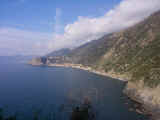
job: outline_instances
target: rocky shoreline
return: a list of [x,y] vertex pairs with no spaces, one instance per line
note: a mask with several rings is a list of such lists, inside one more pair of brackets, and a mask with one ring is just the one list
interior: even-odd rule
[[123,89],[123,93],[125,93],[128,97],[130,99],[138,103],[139,105],[140,103],[140,109],[136,109],[137,112],[141,114],[143,114],[149,116],[151,120],[160,120],[160,94],[156,91],[160,91],[156,89],[160,89],[159,87],[155,88],[148,88],[143,86],[142,83],[136,83],[128,82],[128,83],[124,90]]
[[[130,100],[134,101],[136,108],[135,106],[135,111],[140,114],[142,114],[150,117],[150,119],[155,120],[160,120],[160,107],[159,105],[154,103],[151,99],[153,96],[151,96],[144,93],[146,92],[140,91],[142,92],[137,92],[139,91],[137,90],[141,88],[133,88],[130,84],[135,84],[133,83],[128,82],[128,83],[125,88],[124,87],[123,93],[127,95]],[[123,75],[119,75],[113,72],[106,73],[106,72],[98,70],[94,70],[94,69],[90,67],[86,67],[80,64],[48,64],[47,66],[53,67],[57,66],[55,67],[69,67],[83,70],[87,71],[100,75],[113,78],[116,79],[117,79],[127,82],[129,79],[130,78]],[[159,102],[160,104],[160,101]]]

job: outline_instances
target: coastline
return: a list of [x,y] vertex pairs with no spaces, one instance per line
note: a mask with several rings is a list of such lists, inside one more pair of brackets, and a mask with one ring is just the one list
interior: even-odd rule
[[[79,64],[72,64],[68,63],[60,64],[53,64],[49,63],[47,64],[30,64],[33,66],[39,66],[44,65],[50,67],[59,67],[72,68],[79,69],[93,73],[98,74],[96,75],[101,75],[106,77],[110,77],[114,79],[120,80],[124,82],[127,82],[127,84],[123,91],[123,93],[127,96],[128,96],[129,99],[135,102],[135,104],[137,103],[139,104],[139,108],[134,110],[137,112],[137,113],[145,115],[151,117],[151,120],[160,120],[159,118],[159,114],[155,113],[155,106],[153,106],[153,102],[145,102],[144,103],[145,99],[144,97],[140,97],[142,93],[143,96],[144,94],[143,92],[139,93],[138,90],[140,89],[144,89],[142,88],[132,88],[134,87],[130,86],[129,77],[123,75],[119,75],[113,72],[107,72],[109,73],[100,70],[96,70],[90,67]],[[151,96],[146,95],[147,98]],[[157,116],[158,114],[158,118]]]
[[[59,67],[74,68],[83,70],[100,75],[113,78],[114,79],[120,80],[126,82],[127,82],[127,84],[123,91],[123,92],[130,100],[135,102],[135,105],[139,105],[138,106],[135,110],[137,113],[148,116],[152,120],[160,120],[160,111],[157,112],[157,108],[159,111],[159,107],[160,108],[158,104],[157,105],[153,104],[156,103],[148,98],[153,97],[153,94],[148,95],[148,91],[147,94],[144,87],[137,88],[133,88],[130,84],[136,84],[129,82],[130,77],[123,75],[119,75],[113,72],[107,72],[109,73],[100,70],[96,70],[90,67],[79,64],[70,64],[66,63],[68,64],[47,64],[47,66],[52,67]],[[137,92],[141,89],[143,90],[141,92]],[[151,90],[152,92],[155,90]],[[156,100],[158,99],[157,97]]]
[[96,70],[92,68],[87,66],[87,67],[84,66],[80,64],[70,64],[66,63],[68,64],[47,64],[48,67],[59,67],[72,68],[79,69],[93,73],[95,73],[95,74],[107,77],[111,77],[111,78],[120,80],[126,82],[128,81],[124,76],[115,74],[116,73],[110,72],[111,73],[107,72],[109,73],[100,70]]

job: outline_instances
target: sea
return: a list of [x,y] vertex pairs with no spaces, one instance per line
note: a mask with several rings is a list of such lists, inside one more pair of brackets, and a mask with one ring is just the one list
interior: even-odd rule
[[128,99],[128,97],[123,94],[123,90],[126,84],[126,83],[117,79],[112,78],[99,75],[82,70],[78,69],[60,67],[34,66],[28,65],[27,63],[29,59],[26,57],[20,57],[14,56],[10,57],[6,56],[1,56],[0,59],[0,113],[6,118],[10,116],[16,116],[17,120],[33,120],[35,116],[40,120],[70,120],[73,109],[78,106],[82,105],[85,99],[89,100],[91,105],[91,110],[95,117],[94,120],[148,120],[148,117],[142,115],[135,112],[135,110],[132,110],[133,102]]

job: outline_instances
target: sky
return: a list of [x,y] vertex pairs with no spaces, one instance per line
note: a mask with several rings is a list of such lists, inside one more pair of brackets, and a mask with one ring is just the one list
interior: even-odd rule
[[58,50],[62,48],[74,48],[78,46],[99,38],[107,34],[115,32],[129,27],[143,20],[150,15],[156,11],[160,9],[160,0],[0,0],[0,56],[21,55],[44,55],[52,51]]

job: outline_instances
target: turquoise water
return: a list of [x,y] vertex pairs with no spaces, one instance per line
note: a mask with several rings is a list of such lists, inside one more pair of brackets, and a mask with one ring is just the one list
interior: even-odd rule
[[[122,91],[124,87],[125,83],[121,81],[107,77],[100,76],[98,75],[81,70],[69,68],[47,67],[33,67],[29,65],[24,64],[21,60],[12,58],[2,58],[1,56],[0,63],[0,107],[4,109],[5,115],[11,115],[17,113],[18,119],[23,120],[27,120],[31,119],[34,112],[38,111],[40,118],[44,120],[50,113],[53,113],[53,118],[56,120],[68,120],[70,113],[70,108],[68,107],[63,111],[60,112],[59,109],[61,105],[68,105],[73,102],[76,105],[80,104],[86,97],[90,99],[98,120],[147,120],[145,117],[140,115],[133,111],[132,112],[128,110],[131,102],[126,99],[126,96],[123,95]],[[129,105],[125,104],[127,100],[128,103],[129,101]]]

